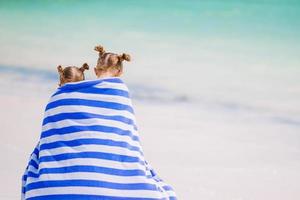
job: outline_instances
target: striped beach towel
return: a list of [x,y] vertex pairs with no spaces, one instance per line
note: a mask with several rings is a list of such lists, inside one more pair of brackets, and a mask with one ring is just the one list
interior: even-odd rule
[[65,84],[54,93],[46,107],[40,139],[31,155],[22,180],[22,200],[29,200],[143,200],[155,200],[159,199],[176,200],[174,190],[160,178],[145,160],[139,140],[135,117],[127,87],[120,78],[115,77],[95,80],[90,80]]

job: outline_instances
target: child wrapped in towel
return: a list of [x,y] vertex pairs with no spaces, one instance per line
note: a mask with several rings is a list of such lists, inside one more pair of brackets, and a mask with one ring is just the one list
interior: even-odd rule
[[[100,45],[94,48],[99,52],[99,57],[95,72],[98,80],[84,80],[83,71],[88,68],[87,66],[80,68],[58,68],[60,76],[60,86],[50,99],[46,107],[40,139],[31,156],[22,179],[22,199],[27,200],[156,200],[160,199],[171,200],[177,199],[175,193],[171,187],[157,176],[155,172],[145,160],[139,140],[135,117],[128,89],[124,82],[119,78],[123,72],[122,60],[130,61],[130,56],[126,54],[119,55],[112,53],[106,53]],[[73,79],[76,74],[77,80]]]

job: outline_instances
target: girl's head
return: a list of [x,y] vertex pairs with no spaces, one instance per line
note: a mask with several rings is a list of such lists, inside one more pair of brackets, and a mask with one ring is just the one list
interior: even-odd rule
[[61,86],[65,84],[65,83],[72,82],[76,82],[81,81],[85,79],[84,75],[84,71],[89,69],[89,67],[87,63],[84,63],[81,68],[74,66],[70,66],[64,68],[64,70],[60,64],[58,67],[57,67],[60,79],[59,87],[60,86]]
[[99,45],[94,48],[95,51],[99,52],[99,57],[97,63],[97,65],[94,70],[97,77],[113,76],[114,77],[121,76],[123,72],[123,66],[122,62],[125,61],[123,60],[130,61],[130,55],[124,53],[120,55],[113,53],[109,52],[105,52],[104,48],[103,47]]

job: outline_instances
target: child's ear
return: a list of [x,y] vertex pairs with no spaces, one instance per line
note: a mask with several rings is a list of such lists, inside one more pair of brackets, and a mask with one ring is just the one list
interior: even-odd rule
[[119,77],[120,76],[123,74],[123,70],[122,69],[118,69],[116,75],[117,76]]

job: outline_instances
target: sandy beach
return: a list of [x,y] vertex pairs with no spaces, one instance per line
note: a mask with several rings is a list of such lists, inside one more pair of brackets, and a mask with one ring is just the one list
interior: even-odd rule
[[[298,189],[300,173],[298,169],[300,164],[298,157],[299,153],[299,126],[275,123],[266,116],[254,113],[250,114],[239,111],[220,109],[211,105],[204,105],[188,102],[167,103],[155,102],[150,103],[142,100],[135,100],[134,104],[138,122],[142,145],[144,149],[146,158],[161,176],[165,180],[174,186],[180,199],[196,200],[201,199],[221,199],[225,200],[242,199],[294,199],[300,194]],[[37,87],[32,84],[23,83],[18,95],[7,92],[1,96],[1,110],[6,115],[1,115],[2,129],[1,155],[2,159],[1,176],[6,181],[1,184],[1,199],[9,200],[18,199],[20,190],[20,179],[29,156],[39,137],[44,108],[51,93],[48,89],[54,86]],[[25,90],[36,88],[37,92],[32,91],[35,95],[20,94]]]

